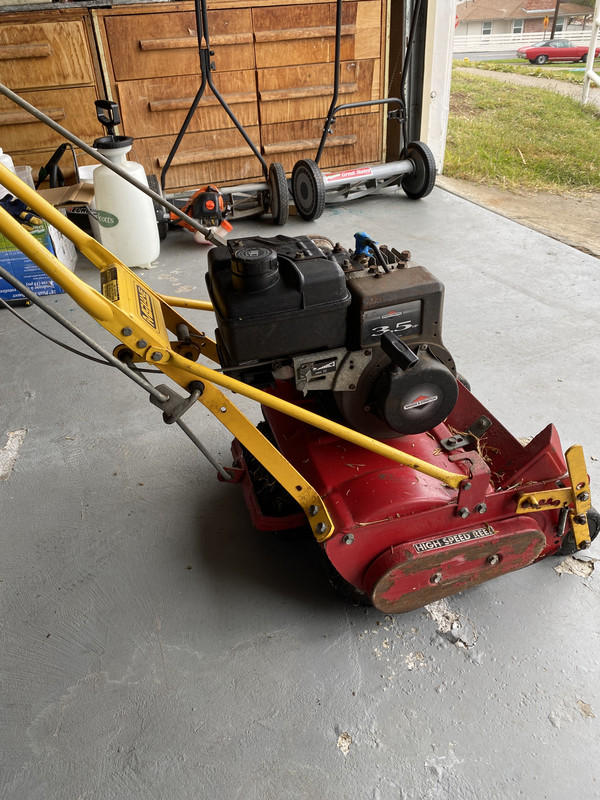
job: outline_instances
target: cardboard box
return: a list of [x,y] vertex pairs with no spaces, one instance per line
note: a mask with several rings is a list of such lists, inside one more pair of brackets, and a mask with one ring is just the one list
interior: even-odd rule
[[59,187],[48,189],[38,190],[38,194],[53,205],[60,208],[61,207],[84,206],[90,203],[94,198],[94,188],[92,183],[81,182],[70,186]]
[[[12,244],[4,235],[0,233],[0,265],[28,287],[31,291],[40,296],[62,293],[65,291],[53,281],[33,262]],[[32,231],[32,235],[51,252],[69,269],[73,272],[77,259],[77,252],[73,243],[53,227],[44,222]],[[23,295],[4,279],[0,278],[0,297],[6,301],[18,301],[23,300]]]
[[[38,194],[68,216],[69,220],[88,233],[91,229],[91,234],[97,241],[101,241],[98,224],[95,218],[94,189],[93,183],[88,180],[69,186],[38,190]],[[93,171],[98,165],[91,167],[81,167],[79,171],[91,170],[90,175],[93,175]]]

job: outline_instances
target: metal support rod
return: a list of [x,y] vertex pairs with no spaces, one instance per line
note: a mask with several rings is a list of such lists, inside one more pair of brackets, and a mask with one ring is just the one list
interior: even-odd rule
[[162,295],[161,293],[160,297],[164,302],[173,307],[178,307],[212,312],[214,309],[213,304],[209,301],[204,301],[174,296]]
[[183,138],[200,101],[203,95],[206,83],[206,79],[203,73],[201,84],[189,110],[166,160],[161,172],[161,179],[160,181],[162,190],[165,191],[166,183],[166,176],[169,168]]
[[263,157],[231,109],[214,84],[211,74],[212,70],[209,32],[206,0],[195,0],[195,13],[200,65],[201,84],[171,149],[161,173],[161,185],[164,191],[166,182],[166,174],[185,134],[193,116],[203,95],[207,84],[215,97],[231,120],[260,163],[266,182],[268,182],[268,167]]
[[415,0],[413,7],[411,19],[409,35],[402,67],[401,84],[400,95],[404,111],[402,123],[402,145],[400,149],[400,156],[404,157],[408,143],[408,114],[406,111],[406,85],[414,44],[418,19],[420,15],[422,0]]
[[334,90],[327,117],[315,159],[315,163],[319,165],[327,137],[331,131],[331,127],[334,122],[335,116],[340,110],[358,108],[368,106],[386,104],[395,101],[400,105],[400,115],[399,119],[402,129],[402,139],[400,151],[400,157],[405,153],[407,142],[407,120],[405,96],[405,86],[406,76],[411,57],[416,29],[416,22],[420,12],[421,0],[415,0],[411,22],[411,26],[405,53],[402,75],[400,98],[385,98],[357,103],[353,103],[336,106],[339,93],[341,50],[342,14],[343,4],[342,0],[337,0],[336,9],[335,49],[334,66]]
[[176,206],[165,199],[160,195],[151,190],[148,186],[133,178],[124,170],[88,145],[83,141],[22,98],[0,82],[0,93],[17,104],[98,161],[107,167],[165,208],[173,213],[204,235],[207,240],[219,245],[225,245],[226,241],[212,230],[202,225],[196,220],[184,213]]
[[268,167],[263,157],[250,138],[214,84],[211,74],[211,70],[210,54],[211,56],[209,33],[207,5],[206,0],[195,0],[196,15],[198,20],[198,10],[200,5],[202,27],[201,32],[206,44],[206,79],[209,87],[237,129],[260,162],[265,180],[268,184]]
[[337,0],[336,9],[335,51],[334,60],[334,90],[325,125],[316,156],[314,160],[317,165],[319,164],[325,144],[326,139],[331,127],[335,113],[339,92],[341,61],[341,37],[342,15],[342,0]]
[[187,425],[181,419],[177,419],[176,423],[178,426],[188,437],[217,471],[225,481],[229,482],[232,478],[231,474],[227,472],[225,468],[221,465],[203,445],[199,439]]

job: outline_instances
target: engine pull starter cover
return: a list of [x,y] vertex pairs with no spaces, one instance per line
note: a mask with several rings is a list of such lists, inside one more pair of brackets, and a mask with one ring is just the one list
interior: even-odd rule
[[458,389],[456,379],[446,367],[431,356],[423,355],[403,371],[400,367],[393,367],[383,371],[375,384],[374,395],[374,405],[379,416],[394,430],[404,434],[416,434],[430,430],[447,417],[454,407],[458,396]]

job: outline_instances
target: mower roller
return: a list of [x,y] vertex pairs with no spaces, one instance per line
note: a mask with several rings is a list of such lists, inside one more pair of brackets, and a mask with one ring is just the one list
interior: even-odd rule
[[[216,466],[220,480],[241,484],[253,523],[258,529],[282,531],[303,526],[323,550],[337,584],[353,597],[389,614],[409,611],[560,552],[567,553],[589,547],[598,530],[600,518],[591,506],[589,482],[581,445],[573,445],[564,456],[557,432],[552,423],[524,446],[471,394],[442,339],[443,285],[422,266],[409,266],[410,253],[382,246],[360,233],[352,250],[321,236],[235,238],[209,251],[207,282],[211,302],[165,297],[157,292],[0,164],[0,183],[68,237],[99,270],[101,292],[91,287],[67,269],[6,212],[0,208],[0,230],[120,342],[111,355],[63,318],[62,323],[145,390],[168,423],[177,423],[206,452],[182,420],[186,410],[199,401],[233,434],[233,467]],[[213,311],[217,323],[214,340],[185,320],[176,307]],[[261,403],[264,419],[256,428],[222,390],[226,389]],[[164,383],[154,387],[140,368],[149,365],[159,368],[183,393]],[[2,268],[0,275],[61,322],[54,306],[47,306]],[[202,363],[206,358],[220,366],[216,370]]]

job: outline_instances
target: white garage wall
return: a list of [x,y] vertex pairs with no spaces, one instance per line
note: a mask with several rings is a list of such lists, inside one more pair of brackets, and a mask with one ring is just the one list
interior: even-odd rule
[[438,173],[442,170],[443,166],[448,120],[451,77],[453,43],[456,12],[456,0],[429,0],[423,83],[423,109],[421,123],[421,137],[430,147],[435,157]]

